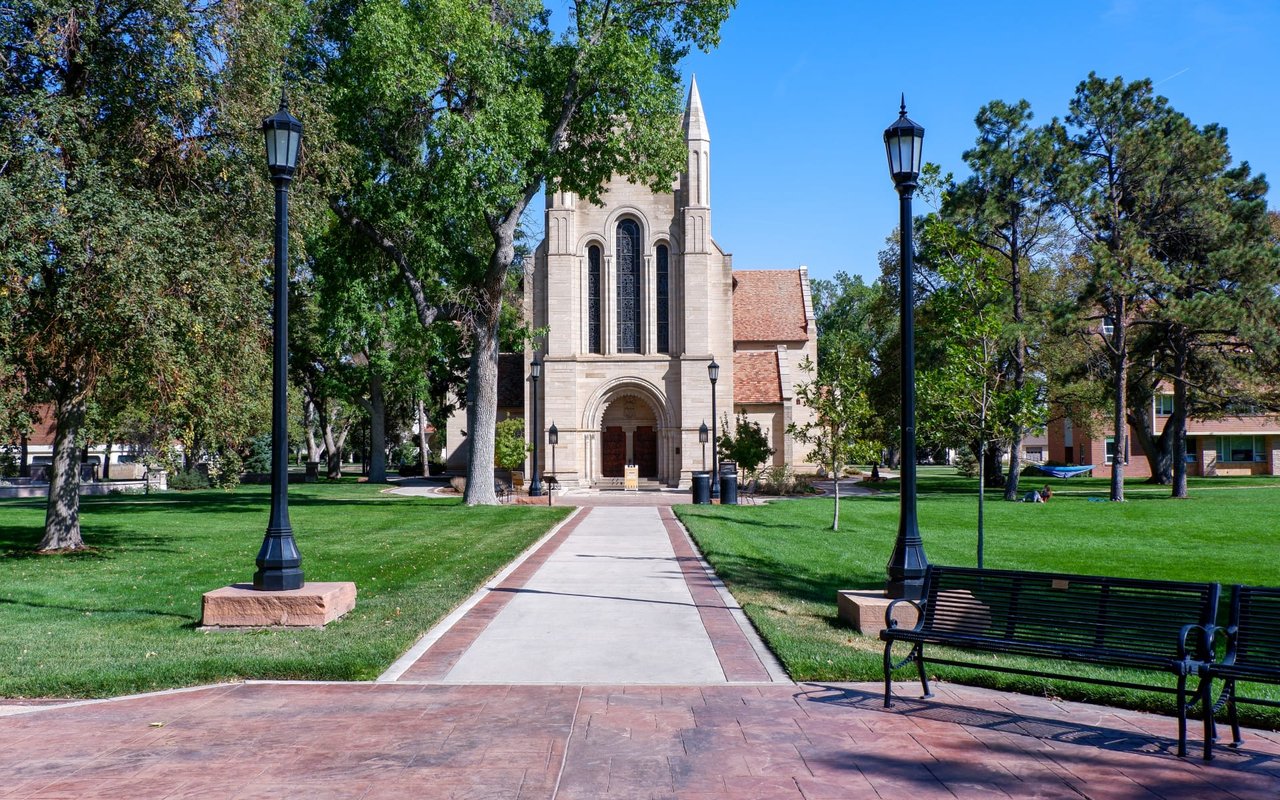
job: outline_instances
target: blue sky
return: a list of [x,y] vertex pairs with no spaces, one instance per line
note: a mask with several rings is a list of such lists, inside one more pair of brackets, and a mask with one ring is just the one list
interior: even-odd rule
[[[993,99],[1030,101],[1038,122],[1063,115],[1077,84],[1092,70],[1105,77],[1152,78],[1158,91],[1198,126],[1213,122],[1227,126],[1232,154],[1280,185],[1280,3],[1275,0],[1124,0],[1053,3],[1036,1],[876,3],[857,0],[741,0],[723,29],[721,47],[709,53],[694,52],[686,59],[683,72],[696,73],[712,139],[711,190],[713,238],[734,256],[734,268],[781,268],[807,264],[814,277],[829,277],[839,270],[876,277],[876,255],[897,223],[897,199],[886,166],[881,133],[897,116],[899,92],[905,92],[909,115],[926,129],[924,157],[961,176],[966,172],[960,155],[974,143],[977,108]],[[1271,189],[1270,206],[1280,208],[1280,190]]]

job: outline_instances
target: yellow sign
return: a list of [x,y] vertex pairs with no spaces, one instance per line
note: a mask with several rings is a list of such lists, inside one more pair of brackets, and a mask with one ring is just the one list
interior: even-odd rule
[[624,490],[631,491],[638,491],[639,486],[638,465],[626,465],[624,468]]

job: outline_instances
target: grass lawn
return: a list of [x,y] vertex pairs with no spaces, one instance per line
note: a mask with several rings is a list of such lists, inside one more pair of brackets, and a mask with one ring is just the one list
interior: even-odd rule
[[[1004,503],[996,490],[987,491],[984,564],[989,567],[1194,581],[1215,580],[1226,586],[1235,582],[1280,586],[1280,480],[1269,478],[1191,479],[1189,500],[1168,500],[1168,488],[1126,483],[1127,503],[1093,502],[1108,495],[1106,479],[1032,479],[1031,486],[1053,485],[1055,496],[1046,504]],[[861,636],[837,623],[835,593],[839,589],[884,587],[886,564],[896,536],[899,499],[893,482],[881,495],[842,500],[840,532],[831,531],[832,502],[829,498],[782,501],[760,506],[681,506],[676,509],[707,557],[795,680],[881,680],[883,647],[877,638]],[[952,469],[925,469],[918,480],[920,529],[928,558],[937,564],[976,565],[976,480],[959,477]],[[1171,696],[939,666],[935,672],[946,679],[1026,692],[1173,712]],[[1241,706],[1254,724],[1280,727],[1277,710]],[[1280,699],[1280,692],[1256,687],[1252,692]],[[911,680],[915,673],[905,668],[894,675]],[[1225,603],[1219,619],[1226,624]]]
[[230,584],[250,581],[268,517],[269,487],[243,486],[232,492],[210,491],[82,498],[82,526],[90,552],[67,556],[40,556],[31,552],[42,535],[44,500],[0,500],[0,697],[94,697],[247,678],[372,680],[428,629],[572,509],[517,506],[466,508],[457,501],[398,497],[379,493],[381,487],[346,481],[290,486],[290,515],[308,581],[355,581],[359,593],[355,610],[322,630],[205,633],[198,630],[202,593]]

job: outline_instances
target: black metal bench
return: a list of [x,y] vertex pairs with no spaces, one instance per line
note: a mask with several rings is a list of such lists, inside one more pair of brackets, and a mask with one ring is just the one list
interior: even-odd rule
[[503,480],[495,479],[494,484],[494,488],[495,494],[500,503],[506,503],[511,499],[512,493],[512,489],[510,484]]
[[[926,699],[930,696],[924,647],[928,644],[988,652],[1160,672],[1176,676],[1176,688],[944,658],[929,658],[934,663],[1121,687],[1169,692],[1177,695],[1179,724],[1179,755],[1185,755],[1187,709],[1203,698],[1202,686],[1188,693],[1187,678],[1200,675],[1202,663],[1208,660],[1209,637],[1216,615],[1220,589],[1217,583],[1191,583],[968,568],[930,565],[926,572],[922,602],[895,600],[886,611],[886,629],[879,634],[884,642],[885,707],[891,706],[891,672],[912,661],[917,666]],[[899,603],[911,603],[920,615],[914,628],[897,627],[892,616]],[[892,660],[894,642],[911,643],[911,651],[897,663]]]
[[[1232,591],[1230,617],[1226,629],[1226,651],[1221,661],[1202,665],[1202,671],[1206,682],[1202,687],[1204,703],[1209,703],[1209,680],[1216,678],[1223,680],[1223,690],[1214,711],[1226,706],[1233,736],[1232,748],[1242,744],[1237,709],[1237,702],[1280,708],[1280,701],[1263,698],[1252,698],[1239,695],[1236,682],[1258,683],[1280,685],[1280,588],[1236,585]],[[1206,719],[1205,759],[1211,759],[1212,716]]]

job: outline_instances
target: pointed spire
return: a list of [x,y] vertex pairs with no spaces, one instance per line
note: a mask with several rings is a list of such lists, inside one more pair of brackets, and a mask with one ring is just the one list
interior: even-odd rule
[[684,118],[684,129],[687,141],[700,140],[709,141],[709,134],[703,109],[696,81],[696,76],[692,76],[691,79],[689,95]]

